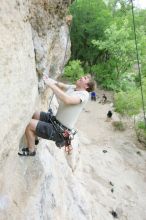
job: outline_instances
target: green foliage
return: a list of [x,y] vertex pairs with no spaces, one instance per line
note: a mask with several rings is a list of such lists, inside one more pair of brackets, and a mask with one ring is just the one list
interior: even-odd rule
[[128,27],[128,20],[123,21],[123,25],[119,30],[116,24],[112,24],[109,28],[105,30],[105,37],[106,37],[104,41],[102,40],[93,40],[92,42],[99,50],[103,51],[107,51],[109,57],[107,63],[109,66],[110,68],[112,65],[112,70],[114,69],[115,74],[115,79],[118,80],[121,76],[121,74],[125,73],[132,65],[134,62],[134,58],[135,46],[134,41],[130,39],[131,37],[131,28]]
[[64,77],[69,79],[69,80],[73,82],[74,81],[75,81],[79,78],[84,75],[84,71],[82,67],[81,66],[81,62],[78,60],[72,60],[74,61],[70,61],[69,63],[65,68],[64,73]]
[[[146,96],[146,78],[145,76],[142,80],[143,91]],[[146,98],[146,97],[145,96],[145,98]]]
[[112,73],[111,70],[108,64],[106,63],[100,63],[102,64],[98,64],[91,67],[91,72],[93,72],[95,77],[95,81],[96,80],[98,84],[102,85],[103,88],[111,90],[116,90],[116,85],[114,81],[114,70]]
[[[118,92],[115,96],[115,106],[117,111],[122,114],[127,115],[125,114],[132,115],[137,114],[142,106],[140,89],[140,79],[137,66],[137,58],[134,32],[133,21],[131,10],[131,2],[123,0],[108,0],[108,4],[105,4],[103,0],[77,0],[79,1],[74,1],[70,8],[70,12],[73,16],[73,20],[71,30],[72,54],[71,59],[73,60],[65,69],[65,76],[69,78],[73,81],[82,75],[85,71],[92,72],[95,76],[96,81],[105,88]],[[145,105],[146,109],[146,34],[146,26],[145,24],[146,10],[139,10],[135,8],[134,11],[137,42],[140,67],[142,76],[141,75],[142,82]]]
[[142,87],[143,93],[144,103],[145,113],[146,111],[146,78],[145,76],[142,80]]
[[[119,92],[115,94],[115,101],[114,103],[115,107],[115,111],[116,111],[123,115],[128,115],[130,116],[135,115],[139,113],[143,106],[142,101],[141,90],[140,88],[136,88],[134,84],[133,85],[133,87],[131,86],[129,88],[128,87],[126,92],[122,91]],[[145,77],[142,81],[142,85],[143,93],[144,102],[145,112],[146,110],[146,79]],[[135,76],[135,75],[130,76],[129,80],[130,79],[134,83],[133,80]],[[127,85],[128,79],[126,79],[126,87]],[[130,80],[130,85],[131,85],[131,81]]]
[[138,44],[138,50],[141,67],[141,71],[142,75],[146,77],[146,32],[144,30],[144,26],[141,26],[137,32]]
[[135,128],[138,140],[146,146],[146,129],[145,122],[143,121],[138,121],[136,124]]
[[70,10],[70,11],[73,16],[73,21],[71,29],[72,55],[72,59],[78,59],[82,61],[84,65],[88,63],[90,66],[96,63],[101,54],[101,52],[96,49],[91,42],[93,38],[94,39],[100,39],[104,38],[104,32],[105,28],[109,25],[111,19],[111,15],[109,10],[104,2],[105,1],[99,0],[79,0],[81,1],[76,1],[71,5]]
[[138,129],[141,129],[145,131],[146,132],[145,122],[143,121],[138,121],[136,125]]
[[122,91],[127,91],[131,90],[135,88],[135,79],[136,75],[134,73],[130,73],[126,72],[119,77],[119,79],[116,78],[116,74],[112,66],[112,63],[109,67],[109,63],[100,63],[102,64],[98,64],[91,67],[91,72],[93,72],[95,76],[95,78],[98,84],[99,84],[104,88],[109,90],[113,90],[118,92],[119,91],[124,90]]
[[132,90],[128,92],[124,92],[122,91],[118,93],[115,94],[115,101],[114,105],[115,107],[115,111],[116,111],[123,115],[128,115],[130,116],[138,114],[142,106],[140,92],[138,89],[134,89],[136,90]]
[[136,74],[132,72],[127,72],[125,73],[121,76],[119,85],[119,89],[123,91],[127,91],[134,90],[136,88],[135,77],[136,79]]

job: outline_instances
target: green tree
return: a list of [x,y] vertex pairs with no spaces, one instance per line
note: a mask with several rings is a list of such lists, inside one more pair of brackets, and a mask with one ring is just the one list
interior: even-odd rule
[[[102,50],[106,55],[107,53],[108,59],[106,60],[106,64],[108,67],[107,69],[108,71],[106,75],[109,75],[110,79],[114,82],[116,81],[120,83],[121,77],[132,65],[134,63],[135,57],[135,46],[134,41],[131,37],[132,30],[129,26],[128,21],[126,18],[121,28],[119,30],[116,24],[112,24],[110,27],[105,30],[105,40],[93,40],[92,42],[98,50]],[[104,62],[102,62],[103,64],[104,66]]]
[[135,115],[139,113],[142,106],[141,98],[140,94],[140,90],[136,89],[134,89],[127,93],[127,92],[120,91],[122,92],[120,92],[115,94],[115,100],[114,104],[115,110],[116,111],[123,115],[128,115],[130,116]]
[[65,68],[64,73],[64,77],[68,79],[73,82],[77,80],[79,78],[84,75],[84,71],[82,67],[81,66],[81,62],[78,60],[73,60],[69,62],[69,63]]
[[[83,67],[85,71],[90,71],[94,73],[98,82],[108,89],[118,90],[123,89],[126,91],[134,87],[135,85],[135,78],[137,81],[139,86],[139,78],[136,66],[137,61],[134,40],[133,21],[131,8],[132,6],[130,0],[108,0],[108,4],[105,4],[103,0],[77,0],[72,2],[74,3],[70,6],[70,11],[73,16],[73,21],[71,29],[72,55],[71,60],[80,60]],[[146,10],[139,10],[135,8],[134,10],[136,25],[136,30],[141,70],[142,74],[142,78],[146,76],[146,29],[145,22]],[[133,73],[137,74],[137,77],[134,78],[135,75]]]
[[93,38],[94,39],[103,39],[104,37],[104,31],[108,26],[110,22],[111,18],[111,15],[109,10],[104,1],[100,0],[80,0],[73,2],[73,3],[70,8],[70,11],[73,16],[73,21],[71,31],[71,38],[72,46],[71,51],[72,49],[72,55],[71,59],[80,59],[83,64],[83,66],[90,66],[96,63],[101,55],[101,51],[96,49],[91,42]]

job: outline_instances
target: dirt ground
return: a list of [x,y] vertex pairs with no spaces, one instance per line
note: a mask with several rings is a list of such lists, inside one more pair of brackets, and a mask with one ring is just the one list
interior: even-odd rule
[[[112,124],[112,121],[108,122],[106,120],[106,115],[109,110],[113,110],[112,103],[112,94],[105,92],[110,102],[103,104],[99,103],[103,93],[100,89],[97,93],[98,98],[97,101],[89,101],[83,112],[81,114],[77,124],[81,143],[81,156],[82,170],[84,181],[84,187],[86,187],[88,192],[94,201],[95,206],[95,210],[99,210],[97,219],[97,212],[92,219],[109,220],[111,215],[110,213],[114,210],[118,214],[118,219],[125,220],[146,220],[146,168],[146,151],[138,141],[135,133],[133,120],[126,118],[122,119],[126,127],[125,131],[119,131],[115,130]],[[113,111],[113,121],[119,120],[119,115]],[[79,170],[79,177],[81,174]]]
[[[112,93],[103,91],[98,89],[97,94],[97,99],[96,101],[92,101],[90,100],[84,109],[83,113],[81,115],[79,121],[78,119],[77,127],[87,134],[89,138],[93,140],[98,142],[98,144],[104,145],[105,142],[107,146],[108,145],[112,145],[112,141],[117,141],[120,139],[119,138],[123,140],[123,144],[125,140],[130,140],[137,145],[137,147],[143,148],[137,140],[136,134],[134,128],[134,120],[127,117],[128,118],[121,118],[121,117],[118,113],[114,112],[113,103],[113,97]],[[112,122],[117,121],[119,121],[121,119],[125,127],[125,131],[120,132],[122,131],[115,130],[114,125],[113,127]],[[100,103],[102,96],[103,93],[106,94],[108,102],[104,104]],[[111,110],[113,114],[112,119],[111,121],[107,122],[107,113],[110,109]]]

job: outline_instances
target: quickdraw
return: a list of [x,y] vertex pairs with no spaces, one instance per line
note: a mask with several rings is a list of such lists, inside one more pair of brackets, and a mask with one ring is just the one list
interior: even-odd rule
[[71,143],[72,138],[73,140],[73,135],[71,134],[72,133],[67,130],[66,129],[63,133],[63,134],[65,141],[65,153],[66,151],[69,155],[73,149]]

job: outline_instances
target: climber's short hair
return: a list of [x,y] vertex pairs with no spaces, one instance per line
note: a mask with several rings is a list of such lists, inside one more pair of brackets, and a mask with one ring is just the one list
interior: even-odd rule
[[91,75],[92,74],[86,74],[90,76],[90,81],[88,83],[88,88],[85,90],[89,92],[95,91],[96,85],[96,83],[94,79]]

